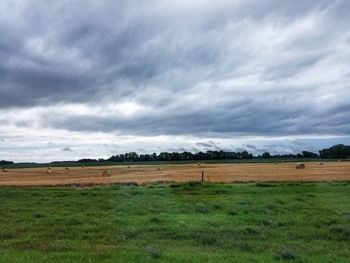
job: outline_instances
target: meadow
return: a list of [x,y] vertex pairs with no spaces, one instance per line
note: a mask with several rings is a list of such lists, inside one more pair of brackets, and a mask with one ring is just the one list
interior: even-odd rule
[[84,187],[50,187],[22,188],[6,187],[0,188],[0,263],[39,262],[227,262],[349,262],[350,254],[350,182],[314,183],[252,183],[222,184],[189,182],[185,183],[137,185],[119,185]]

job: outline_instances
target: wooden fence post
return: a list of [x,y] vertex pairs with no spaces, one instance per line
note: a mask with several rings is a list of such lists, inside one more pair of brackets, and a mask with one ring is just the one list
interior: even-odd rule
[[201,182],[204,182],[204,171],[202,169],[201,176]]

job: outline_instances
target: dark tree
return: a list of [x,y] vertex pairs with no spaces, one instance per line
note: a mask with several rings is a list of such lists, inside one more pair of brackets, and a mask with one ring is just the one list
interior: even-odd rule
[[270,158],[271,156],[269,152],[265,152],[262,154],[262,158]]
[[304,158],[317,158],[320,156],[317,154],[312,152],[306,151],[302,151],[302,154]]
[[10,161],[2,160],[0,162],[1,165],[13,164],[15,162]]
[[327,149],[323,149],[319,151],[320,157],[325,159],[336,158],[334,159],[343,158],[349,158],[350,156],[350,146],[348,146],[341,144],[337,144],[339,145],[335,145]]

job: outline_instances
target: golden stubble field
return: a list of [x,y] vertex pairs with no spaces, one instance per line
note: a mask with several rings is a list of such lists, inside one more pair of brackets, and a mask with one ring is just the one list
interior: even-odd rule
[[176,182],[201,181],[202,171],[204,172],[204,180],[211,182],[271,182],[294,181],[303,181],[307,182],[318,181],[350,181],[350,162],[326,162],[321,165],[317,162],[305,163],[306,169],[295,169],[295,163],[255,163],[233,164],[210,164],[162,165],[128,165],[88,167],[75,167],[67,169],[63,167],[47,169],[49,168],[8,169],[7,172],[0,172],[0,186],[41,186],[86,185],[122,183],[132,183],[141,184],[155,182]]

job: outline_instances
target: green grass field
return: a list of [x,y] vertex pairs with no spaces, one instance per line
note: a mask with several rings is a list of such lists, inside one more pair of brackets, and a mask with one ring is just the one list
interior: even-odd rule
[[84,188],[0,188],[0,263],[33,262],[220,262],[350,262],[350,183],[286,184],[203,184],[188,183],[176,185],[118,186]]

